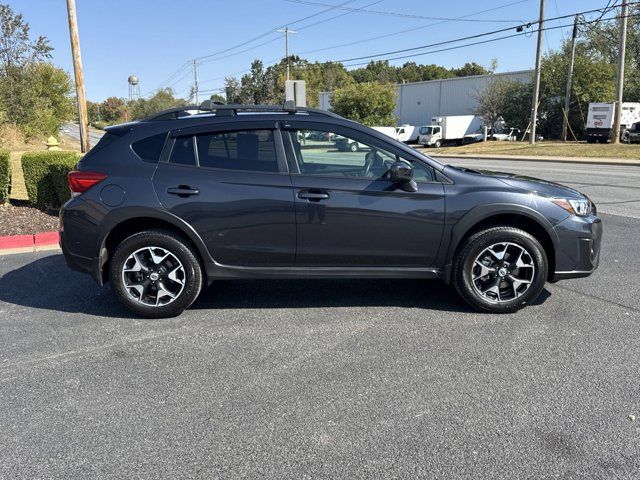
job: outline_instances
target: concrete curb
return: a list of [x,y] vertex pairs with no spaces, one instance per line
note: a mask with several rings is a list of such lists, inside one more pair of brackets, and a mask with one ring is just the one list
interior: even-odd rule
[[53,250],[59,249],[59,233],[55,231],[37,233],[32,235],[20,235],[4,236],[0,237],[0,255],[19,253],[23,253]]
[[475,160],[513,160],[518,161],[541,162],[568,163],[596,164],[605,165],[636,166],[640,166],[640,159],[619,159],[615,158],[609,159],[602,158],[568,157],[561,157],[525,156],[503,155],[484,155],[462,154],[434,154],[423,152],[434,158],[449,158]]

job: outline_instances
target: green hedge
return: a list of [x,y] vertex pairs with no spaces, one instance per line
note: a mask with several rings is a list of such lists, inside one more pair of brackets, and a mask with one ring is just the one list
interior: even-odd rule
[[70,198],[70,191],[68,185],[67,175],[75,166],[81,156],[75,152],[53,151],[46,152],[29,152],[24,154],[21,159],[27,193],[30,202],[40,208],[58,208]]
[[7,202],[9,198],[11,182],[11,167],[9,153],[8,151],[0,151],[0,204]]

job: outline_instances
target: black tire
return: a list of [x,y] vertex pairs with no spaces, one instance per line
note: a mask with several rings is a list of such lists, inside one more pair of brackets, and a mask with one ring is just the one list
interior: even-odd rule
[[[124,306],[139,316],[146,318],[164,318],[177,316],[190,306],[195,300],[202,289],[203,281],[202,267],[193,249],[185,239],[171,231],[159,230],[148,230],[133,235],[124,240],[117,248],[110,263],[110,276],[111,288]],[[182,268],[180,280],[183,284],[177,284],[175,290],[180,290],[174,298],[169,298],[169,304],[149,305],[135,299],[125,285],[123,270],[127,261],[134,261],[129,257],[135,252],[149,247],[157,247],[171,253],[181,264]],[[160,296],[157,292],[157,288],[154,284],[149,291],[156,292],[156,298]],[[162,276],[158,281],[159,286],[163,280]],[[172,283],[165,278],[165,282]]]
[[433,146],[436,148],[440,148],[442,144],[440,140],[437,140],[434,144]]
[[349,150],[352,152],[357,152],[359,149],[358,144],[355,142],[353,142],[349,144]]
[[624,132],[621,136],[621,142],[626,144],[630,144],[630,136],[629,132]]
[[[544,287],[548,271],[548,261],[544,250],[540,243],[531,235],[525,231],[512,227],[502,226],[488,229],[474,234],[465,241],[454,259],[452,273],[452,280],[459,295],[470,305],[476,309],[496,313],[506,313],[513,312],[534,301],[539,295]],[[529,286],[519,294],[514,294],[515,286],[511,292],[514,297],[510,299],[506,279],[497,286],[500,292],[507,290],[506,300],[500,301],[493,301],[480,293],[473,282],[474,267],[477,271],[475,260],[491,246],[496,244],[508,243],[516,245],[510,248],[519,248],[525,250],[529,262],[534,266]],[[498,282],[498,273],[492,270],[485,278],[490,280],[492,275]],[[476,283],[483,280],[476,278]]]

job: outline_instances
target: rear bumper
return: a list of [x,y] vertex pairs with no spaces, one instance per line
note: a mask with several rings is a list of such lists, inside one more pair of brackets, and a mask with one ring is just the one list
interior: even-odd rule
[[587,128],[585,133],[587,137],[602,139],[609,139],[611,134],[611,129],[607,128]]
[[603,231],[601,219],[597,216],[581,217],[571,216],[555,227],[559,240],[559,245],[556,255],[556,269],[550,281],[556,281],[565,279],[585,277],[591,275],[597,268],[599,264],[602,236]]

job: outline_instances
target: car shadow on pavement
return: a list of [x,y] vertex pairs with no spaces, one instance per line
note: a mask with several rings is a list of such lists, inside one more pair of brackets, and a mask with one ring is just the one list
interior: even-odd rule
[[[191,309],[240,309],[285,308],[360,307],[396,307],[419,308],[452,312],[474,312],[456,294],[453,288],[438,281],[428,280],[346,280],[232,280],[215,282],[202,293]],[[131,317],[130,313],[122,307],[108,287],[99,287],[89,276],[69,270],[60,254],[42,256],[24,265],[17,259],[5,259],[0,265],[0,301],[26,307],[109,317]],[[534,304],[543,303],[550,295],[546,288]]]

